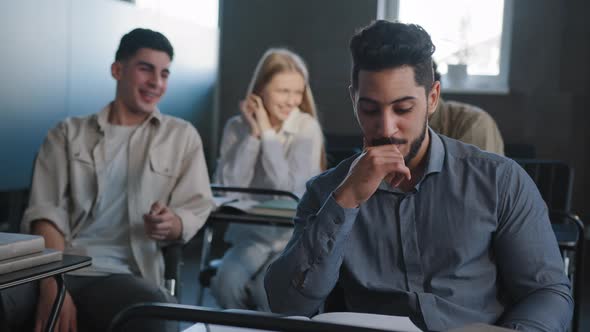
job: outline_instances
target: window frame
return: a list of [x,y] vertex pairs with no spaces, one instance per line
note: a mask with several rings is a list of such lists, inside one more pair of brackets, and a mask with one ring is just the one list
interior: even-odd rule
[[[469,75],[465,83],[460,85],[454,84],[448,79],[447,74],[442,75],[442,91],[446,93],[502,94],[508,94],[510,91],[509,83],[510,63],[513,18],[514,0],[504,0],[503,17],[502,32],[500,44],[500,54],[499,75]],[[397,20],[399,16],[399,0],[378,0],[377,7],[377,19]]]

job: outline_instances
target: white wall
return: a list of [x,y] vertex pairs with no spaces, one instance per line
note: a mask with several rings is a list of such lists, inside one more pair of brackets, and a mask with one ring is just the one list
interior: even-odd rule
[[214,137],[213,97],[217,78],[219,33],[217,29],[206,28],[195,24],[154,14],[128,3],[111,0],[21,0],[0,2],[0,44],[2,45],[0,95],[0,153],[3,160],[0,164],[0,191],[27,187],[30,181],[33,159],[48,130],[67,116],[80,116],[96,112],[113,99],[115,91],[115,82],[110,75],[110,67],[122,35],[136,27],[144,27],[160,31],[169,38],[175,50],[175,58],[172,64],[168,92],[160,105],[162,112],[183,118],[193,123],[201,133],[208,155],[215,143],[208,137]]

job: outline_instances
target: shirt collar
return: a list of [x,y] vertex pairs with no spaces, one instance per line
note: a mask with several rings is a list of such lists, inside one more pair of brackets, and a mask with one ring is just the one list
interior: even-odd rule
[[299,108],[295,108],[294,110],[290,112],[288,116],[283,123],[283,124],[279,132],[290,133],[288,134],[293,134],[297,133],[298,121],[300,117],[301,112]]
[[430,141],[430,145],[428,155],[428,159],[425,174],[425,176],[433,173],[437,173],[442,172],[445,155],[446,153],[445,148],[438,134],[436,133],[429,127]]
[[[100,130],[104,132],[105,129],[108,125],[108,117],[110,112],[112,108],[113,102],[111,102],[102,109],[97,115],[97,122]],[[140,126],[147,122],[157,124],[161,123],[162,115],[157,107],[149,116],[146,121],[140,125]]]
[[[426,165],[424,174],[421,179],[416,186],[417,191],[421,184],[428,175],[441,172],[442,171],[445,155],[445,149],[441,139],[438,134],[436,134],[430,127],[428,128],[430,139],[427,155]],[[396,193],[401,193],[403,192],[396,188],[392,188],[389,184],[384,181],[382,181],[379,186],[378,189]]]

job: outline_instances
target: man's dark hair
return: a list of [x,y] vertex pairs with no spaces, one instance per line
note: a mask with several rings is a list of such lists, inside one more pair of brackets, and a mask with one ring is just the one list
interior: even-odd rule
[[173,58],[173,48],[169,40],[164,35],[159,32],[148,29],[137,28],[124,35],[121,39],[115,58],[116,61],[124,61],[135,55],[138,50],[142,48],[148,48],[164,52],[168,54],[171,61]]
[[441,81],[441,75],[437,68],[438,67],[436,62],[434,60],[433,62],[434,79],[435,81]]
[[406,24],[381,20],[377,20],[357,32],[350,41],[350,49],[353,63],[352,72],[352,85],[355,90],[358,86],[358,74],[360,70],[375,71],[385,69],[401,67],[407,65],[414,69],[415,80],[418,85],[423,86],[428,94],[433,83],[432,55],[435,49],[430,36],[421,26],[413,24]]

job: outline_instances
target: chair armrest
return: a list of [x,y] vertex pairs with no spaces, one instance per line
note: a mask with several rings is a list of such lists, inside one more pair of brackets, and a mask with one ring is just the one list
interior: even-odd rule
[[583,221],[577,215],[573,213],[554,210],[549,212],[550,222],[556,224],[567,224],[565,223],[573,224],[577,229],[578,235],[577,242],[583,242],[584,238],[584,231],[585,227]]
[[175,242],[161,249],[164,257],[165,268],[164,275],[165,282],[165,286],[172,296],[176,296],[178,292],[178,287],[180,276],[181,271],[181,267],[183,263],[182,257],[183,243],[179,242]]

